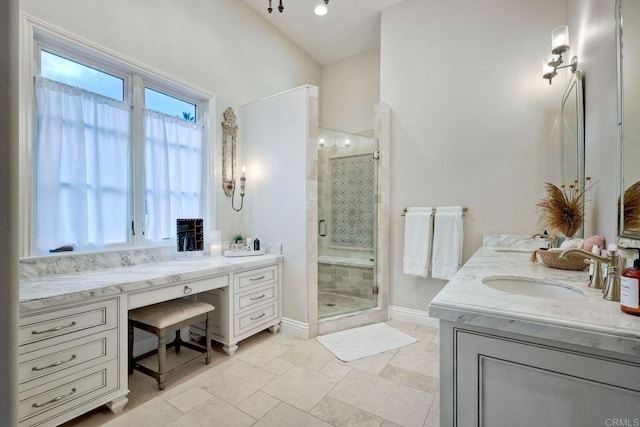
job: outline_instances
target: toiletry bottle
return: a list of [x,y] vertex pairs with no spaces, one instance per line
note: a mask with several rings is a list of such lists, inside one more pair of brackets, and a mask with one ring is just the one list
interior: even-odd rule
[[260,241],[257,235],[253,242],[253,250],[258,251],[260,250]]
[[246,250],[248,251],[252,251],[253,249],[253,240],[251,238],[247,238],[246,241]]
[[[638,316],[640,316],[640,254],[639,257],[634,260],[633,267],[628,267],[624,269],[621,275],[621,293],[620,297],[621,303],[621,310],[626,313]],[[632,248],[640,251],[640,249]]]

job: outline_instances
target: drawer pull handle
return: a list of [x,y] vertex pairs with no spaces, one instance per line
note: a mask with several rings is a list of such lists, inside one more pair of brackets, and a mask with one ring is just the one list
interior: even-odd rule
[[256,317],[252,317],[250,318],[252,321],[257,320],[266,316],[266,313],[262,313],[262,314]]
[[35,331],[37,330],[32,331],[32,335],[36,335],[43,334],[51,332],[53,332],[72,327],[76,325],[76,321],[72,321],[70,324],[66,325],[58,326],[47,330],[41,331]]
[[70,362],[76,359],[76,355],[74,354],[68,359],[55,362],[47,366],[41,367],[32,367],[32,371],[40,371],[54,367]]
[[249,299],[253,301],[258,300],[264,298],[266,295],[267,294],[263,294],[257,297],[252,297]]
[[190,286],[185,285],[184,288],[183,292],[186,296],[186,294],[190,294],[192,292],[192,288],[188,287]]
[[262,276],[255,278],[251,278],[250,281],[256,281],[265,279],[265,277],[263,274]]
[[76,388],[74,387],[71,391],[70,393],[56,397],[52,399],[47,402],[41,404],[37,403],[33,403],[32,407],[36,408],[40,408],[50,404],[54,403],[71,396],[76,393]]

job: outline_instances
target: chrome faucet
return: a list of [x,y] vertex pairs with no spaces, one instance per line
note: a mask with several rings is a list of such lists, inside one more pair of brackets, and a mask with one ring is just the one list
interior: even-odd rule
[[608,264],[606,285],[603,292],[604,293],[603,298],[610,301],[620,301],[620,288],[621,280],[620,275],[622,266],[621,265],[623,259],[616,250],[609,250],[609,256],[605,257],[591,253],[581,249],[575,248],[570,248],[561,253],[560,258],[564,258],[568,253],[578,253],[592,260],[607,264]]
[[538,237],[542,238],[547,240],[548,244],[548,248],[555,248],[556,244],[557,241],[556,236],[551,236],[545,232],[543,233],[537,233],[532,235],[531,238],[534,239]]

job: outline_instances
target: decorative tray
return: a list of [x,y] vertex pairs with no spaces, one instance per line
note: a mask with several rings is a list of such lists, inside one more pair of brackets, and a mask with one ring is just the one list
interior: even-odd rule
[[575,270],[579,271],[585,269],[589,266],[588,262],[584,256],[579,254],[569,254],[563,258],[559,258],[562,251],[554,250],[536,249],[532,258],[534,262],[539,258],[544,264],[552,268],[568,270]]

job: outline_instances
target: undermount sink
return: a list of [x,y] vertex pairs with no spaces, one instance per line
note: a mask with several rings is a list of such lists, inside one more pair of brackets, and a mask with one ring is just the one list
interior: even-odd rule
[[532,297],[558,299],[575,299],[584,297],[586,294],[580,289],[564,283],[560,282],[530,277],[520,276],[487,276],[480,281],[486,286],[501,291],[514,294]]
[[522,248],[502,247],[498,247],[494,248],[495,253],[496,252],[509,252],[528,253],[532,253],[534,249]]

